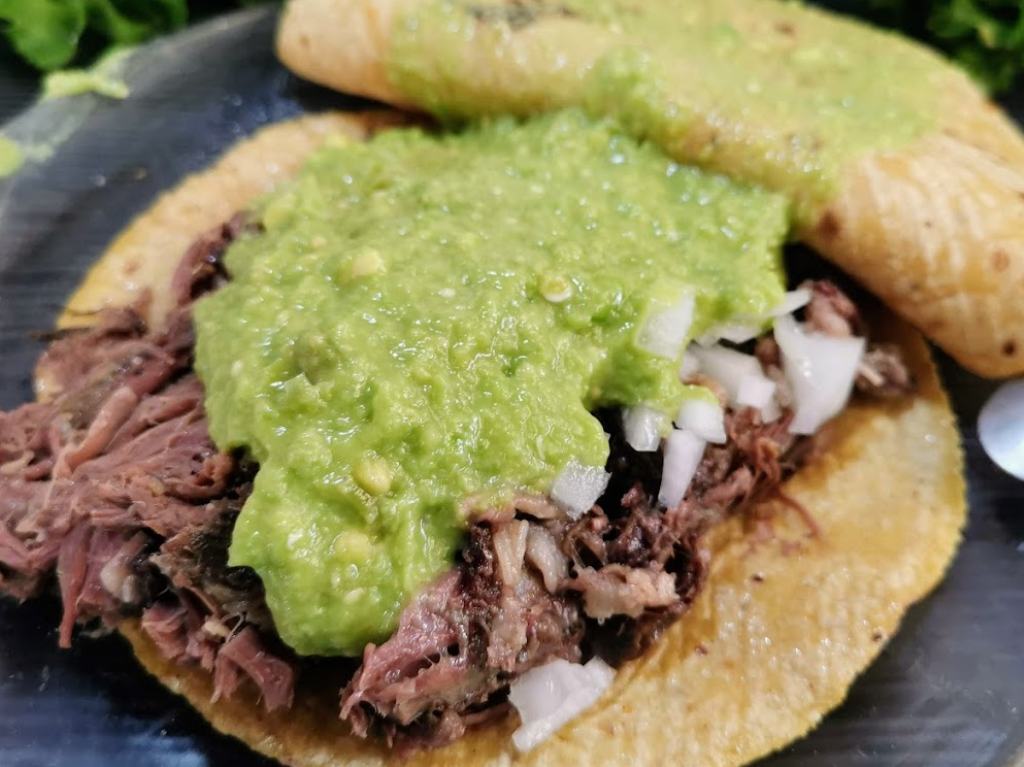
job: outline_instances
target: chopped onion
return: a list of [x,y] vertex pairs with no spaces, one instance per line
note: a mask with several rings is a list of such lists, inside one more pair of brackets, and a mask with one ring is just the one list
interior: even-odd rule
[[692,352],[688,350],[683,355],[680,362],[679,373],[679,377],[681,381],[685,381],[700,372],[700,363],[698,359]]
[[569,518],[576,519],[591,509],[606,488],[611,475],[605,472],[602,467],[586,466],[573,458],[556,479],[551,490],[551,498],[566,508]]
[[736,401],[737,405],[756,408],[760,411],[762,422],[768,423],[780,417],[781,410],[775,397],[777,386],[775,382],[761,374],[753,374],[745,377],[741,380],[738,389]]
[[1019,479],[1024,479],[1024,379],[1003,384],[983,406],[978,419],[978,433],[983,449],[1000,468]]
[[705,347],[713,346],[721,340],[725,340],[737,344],[744,343],[757,337],[761,333],[761,329],[754,323],[735,322],[733,323],[725,323],[714,326],[697,339],[698,344]]
[[725,443],[726,439],[724,424],[724,412],[722,407],[717,401],[713,402],[703,398],[693,398],[685,401],[680,408],[676,421],[678,428],[691,432],[704,441],[719,444]]
[[693,293],[688,291],[682,295],[677,303],[669,308],[652,314],[647,320],[641,331],[638,343],[640,347],[660,356],[672,359],[678,357],[691,326],[693,320],[695,301]]
[[790,315],[775,319],[775,338],[781,349],[786,377],[792,389],[795,406],[795,415],[789,430],[796,434],[811,434],[843,408],[848,400],[865,347],[865,339],[850,337],[834,337],[807,331]]
[[528,671],[511,683],[508,698],[518,712],[522,723],[512,736],[513,743],[520,752],[528,751],[544,741],[565,724],[593,705],[614,680],[615,671],[598,657],[583,665],[558,659]]
[[763,408],[772,400],[776,387],[775,383],[763,375],[749,375],[740,380],[736,401],[740,405],[758,408]]
[[682,501],[703,455],[706,444],[704,440],[691,432],[674,429],[667,439],[664,454],[662,479],[658,497],[659,502],[667,508],[674,508]]
[[810,289],[800,288],[786,293],[781,302],[769,313],[774,317],[778,317],[790,314],[803,307],[810,302],[812,295]]
[[639,452],[653,452],[658,449],[661,439],[661,431],[667,417],[659,411],[645,406],[634,406],[623,410],[623,424],[626,441],[635,450]]
[[693,353],[699,361],[701,372],[721,385],[727,393],[730,403],[736,402],[741,381],[747,376],[756,375],[763,375],[760,363],[754,356],[721,346],[715,346],[708,348],[693,347]]

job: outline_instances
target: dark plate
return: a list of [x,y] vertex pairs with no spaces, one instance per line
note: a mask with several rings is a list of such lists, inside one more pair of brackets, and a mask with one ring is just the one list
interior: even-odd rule
[[[34,107],[8,129],[21,138],[45,139],[70,120],[80,124],[46,162],[33,163],[0,188],[0,407],[9,408],[30,398],[30,370],[41,346],[31,335],[51,327],[59,307],[111,237],[162,190],[212,161],[228,145],[262,125],[306,111],[356,104],[295,80],[272,57],[273,14],[267,9],[240,13],[155,44],[128,66],[133,96],[120,104],[86,97]],[[979,449],[974,429],[978,408],[993,387],[943,361],[944,376],[954,398],[966,445],[971,514],[965,542],[946,580],[930,598],[910,611],[903,627],[878,660],[852,688],[849,699],[810,736],[762,764],[777,767],[887,764],[970,766],[1016,764],[1024,751],[1024,485],[998,472]],[[0,601],[0,766],[52,765],[216,766],[265,763],[234,741],[213,732],[191,709],[141,672],[120,638],[78,641],[72,651],[60,652],[55,644],[59,607],[53,599],[20,606]]]

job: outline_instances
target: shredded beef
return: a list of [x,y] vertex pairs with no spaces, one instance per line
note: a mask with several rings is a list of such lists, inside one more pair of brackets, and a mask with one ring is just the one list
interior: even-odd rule
[[[268,710],[291,707],[298,674],[332,660],[298,659],[277,637],[256,572],[227,565],[230,536],[258,468],[242,456],[219,453],[208,434],[201,383],[192,370],[191,302],[227,279],[220,260],[227,245],[250,227],[242,216],[201,236],[185,254],[171,285],[178,304],[162,329],[147,329],[138,308],[102,312],[91,329],[58,333],[38,363],[39,401],[0,415],[0,590],[21,599],[34,595],[55,576],[64,606],[59,643],[68,647],[76,625],[96,621],[111,627],[126,616],[140,616],[142,628],[165,658],[199,666],[212,675],[215,701],[251,684]],[[755,409],[727,410],[727,443],[708,446],[682,503],[667,509],[658,504],[662,459],[659,452],[636,453],[625,441],[618,410],[597,412],[610,438],[609,486],[594,508],[574,520],[548,498],[525,495],[475,517],[458,562],[405,607],[394,635],[380,645],[368,645],[354,674],[342,660],[333,661],[347,676],[340,697],[340,714],[359,736],[377,732],[401,748],[440,745],[507,709],[507,686],[517,675],[556,658],[579,662],[596,654],[614,663],[639,654],[692,603],[707,573],[708,555],[701,542],[708,527],[777,488],[804,461],[813,442],[788,433],[790,414],[779,346],[767,335],[755,347],[764,372],[778,382],[783,417],[765,424]],[[805,318],[812,329],[835,336],[863,334],[865,327],[854,304],[831,283],[815,282]],[[896,348],[869,344],[857,381],[859,392],[896,397],[914,384]]]
[[875,398],[896,398],[906,396],[914,390],[915,382],[898,347],[890,344],[873,344],[866,350],[859,367],[855,385],[858,392]]
[[[368,646],[359,670],[342,693],[342,716],[351,722],[356,733],[365,735],[374,723],[390,741],[439,743],[459,736],[496,694],[504,691],[511,678],[552,659],[579,660],[583,624],[576,601],[546,589],[540,572],[526,564],[526,543],[530,526],[541,522],[508,520],[474,525],[459,567],[441,577],[404,611],[397,632],[380,647]],[[502,537],[516,541],[500,554]]]
[[60,646],[69,647],[75,625],[97,620],[110,627],[126,616],[142,614],[142,626],[169,659],[198,663],[215,673],[217,695],[233,691],[243,678],[252,678],[268,709],[289,705],[294,677],[293,660],[274,635],[258,578],[251,571],[226,566],[231,526],[248,492],[253,468],[217,450],[208,435],[201,384],[191,369],[194,342],[189,303],[224,278],[218,258],[245,224],[239,217],[203,237],[189,250],[172,283],[180,302],[160,331],[150,331],[134,308],[102,312],[93,328],[60,333],[41,358],[37,370],[43,400],[0,415],[0,588],[21,599],[37,593],[55,571],[64,608],[60,629]]
[[831,336],[840,337],[864,334],[864,326],[858,310],[853,301],[832,282],[827,280],[817,280],[804,282],[800,287],[811,291],[811,298],[805,310],[805,319],[809,329]]
[[227,274],[222,263],[222,256],[229,245],[242,234],[247,231],[257,231],[258,227],[253,223],[245,213],[237,213],[225,223],[202,234],[187,250],[172,280],[171,289],[178,305],[185,306],[204,294],[213,291],[227,280]]

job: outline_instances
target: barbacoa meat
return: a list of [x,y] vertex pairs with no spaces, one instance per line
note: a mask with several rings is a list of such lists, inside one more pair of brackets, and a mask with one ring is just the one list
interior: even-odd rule
[[[40,400],[0,415],[0,590],[22,600],[55,581],[64,605],[59,642],[68,647],[77,624],[115,625],[126,616],[139,616],[142,628],[165,658],[199,666],[212,675],[215,699],[232,695],[245,684],[258,692],[268,711],[292,706],[297,681],[306,667],[335,663],[344,676],[339,713],[359,736],[377,733],[403,748],[443,744],[460,736],[466,728],[505,712],[508,685],[519,673],[557,658],[578,662],[596,654],[614,663],[638,655],[693,602],[705,577],[709,557],[701,542],[709,526],[771,492],[806,459],[812,441],[790,435],[779,349],[768,335],[755,348],[765,373],[780,384],[784,417],[766,425],[753,408],[726,412],[727,443],[708,446],[686,496],[676,509],[658,506],[661,454],[634,452],[623,437],[618,410],[597,412],[610,438],[609,489],[593,508],[575,520],[545,497],[526,496],[477,517],[454,567],[407,605],[396,632],[380,646],[369,645],[354,673],[344,660],[297,658],[278,638],[255,571],[227,566],[230,535],[258,468],[243,456],[220,453],[209,438],[200,382],[192,370],[191,303],[226,280],[220,255],[249,226],[242,216],[201,236],[186,253],[171,285],[178,305],[162,328],[149,329],[136,308],[105,311],[91,329],[57,334],[36,368]],[[804,317],[812,329],[833,335],[862,334],[865,328],[853,303],[831,283],[816,282]],[[893,397],[909,390],[913,382],[896,348],[869,344],[856,386],[864,393]]]
[[142,615],[142,627],[169,659],[200,664],[215,674],[216,695],[231,694],[246,677],[255,683],[268,709],[290,705],[294,677],[293,660],[285,650],[281,659],[267,648],[276,645],[259,581],[251,571],[226,566],[230,528],[248,492],[252,468],[217,450],[208,435],[201,384],[191,369],[194,342],[189,307],[191,300],[222,278],[218,257],[245,224],[237,219],[200,239],[187,254],[173,282],[181,303],[159,332],[148,331],[139,311],[126,309],[103,312],[90,330],[65,332],[53,341],[39,362],[37,373],[45,399],[0,416],[0,588],[19,599],[34,595],[55,573],[64,609],[60,630],[60,646],[70,646],[74,625],[98,620],[110,627],[127,615]]

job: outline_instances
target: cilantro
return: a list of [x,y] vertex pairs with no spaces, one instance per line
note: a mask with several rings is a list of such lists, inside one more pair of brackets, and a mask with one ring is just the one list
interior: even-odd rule
[[3,24],[3,32],[16,52],[36,68],[46,71],[58,69],[72,62],[86,33],[93,33],[108,44],[122,46],[137,44],[155,35],[179,28],[186,23],[188,15],[187,0],[0,0],[0,20]]
[[910,0],[861,0],[853,4],[858,12],[882,23],[894,25],[934,45],[949,54],[993,92],[1005,91],[1014,85],[1024,68],[1024,0],[935,0],[929,3]]

